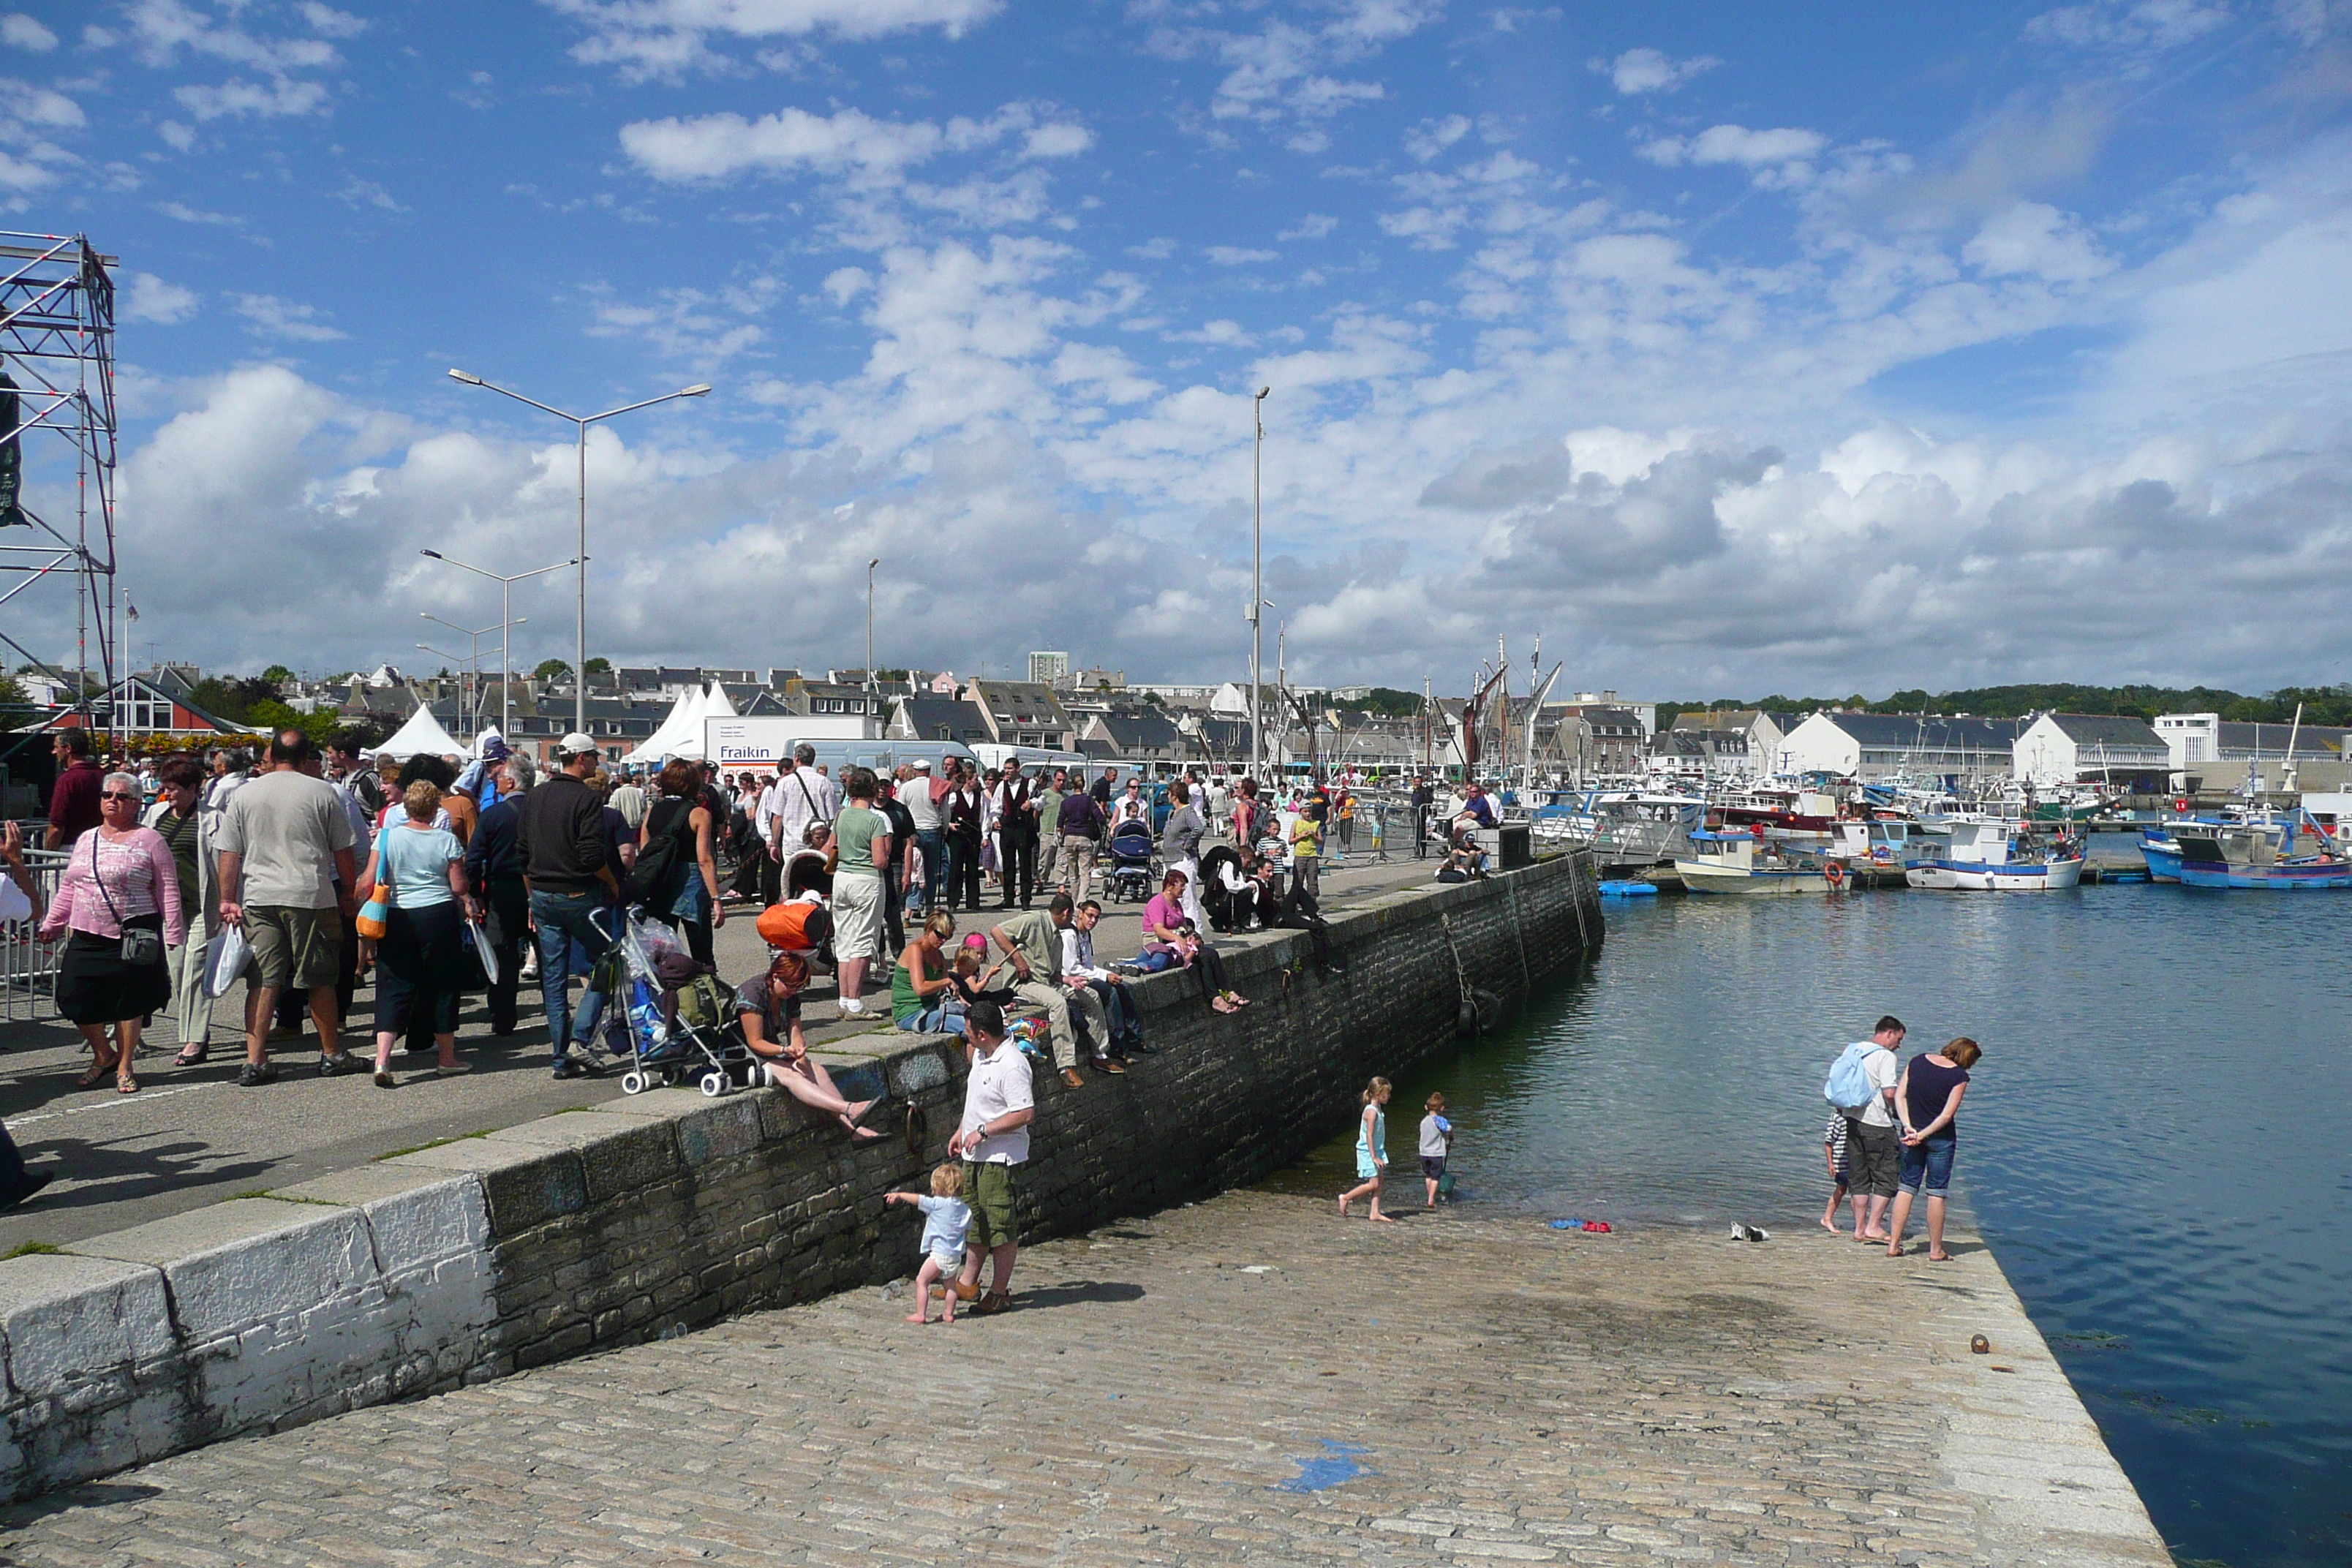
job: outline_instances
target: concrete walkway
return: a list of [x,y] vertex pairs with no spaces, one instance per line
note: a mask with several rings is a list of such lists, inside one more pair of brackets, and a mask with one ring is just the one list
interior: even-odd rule
[[0,1513],[12,1563],[92,1568],[155,1564],[471,1564],[947,1563],[1423,1564],[1453,1562],[2152,1565],[2170,1562],[2138,1502],[1985,1249],[1962,1237],[1956,1263],[1934,1267],[1811,1232],[1747,1245],[1675,1229],[1589,1237],[1459,1210],[1386,1226],[1338,1220],[1325,1201],[1244,1193],[1035,1248],[1024,1256],[1017,1311],[950,1327],[904,1324],[907,1301],[871,1289],[428,1399],[193,1453]]
[[[272,1046],[282,1079],[262,1089],[240,1089],[242,987],[216,1004],[212,1060],[188,1070],[169,1065],[178,1047],[168,1021],[159,1017],[140,1063],[141,1093],[120,1097],[110,1080],[91,1091],[72,1087],[89,1057],[78,1033],[66,1024],[0,1026],[0,1113],[30,1163],[59,1172],[58,1179],[30,1205],[0,1215],[0,1255],[26,1243],[66,1244],[238,1195],[319,1178],[406,1148],[509,1126],[620,1096],[617,1075],[558,1082],[548,1074],[549,1048],[534,985],[522,991],[522,1027],[503,1040],[490,1036],[482,995],[468,995],[460,1018],[459,1047],[477,1069],[464,1079],[435,1079],[428,1057],[394,1056],[400,1088],[380,1090],[364,1074],[318,1079],[315,1036]],[[1330,906],[1431,877],[1434,863],[1404,860],[1326,873],[1325,900]],[[715,942],[721,975],[732,984],[746,979],[765,961],[749,905],[733,906]],[[807,1034],[819,1049],[874,1026],[836,1022],[830,978],[812,987]],[[1140,946],[1139,905],[1109,907],[1096,941],[1103,958],[1132,956]],[[343,1035],[348,1048],[372,1058],[373,986],[363,985]],[[992,907],[959,915],[962,930],[982,930],[1003,917]],[[887,995],[887,965],[866,985]]]

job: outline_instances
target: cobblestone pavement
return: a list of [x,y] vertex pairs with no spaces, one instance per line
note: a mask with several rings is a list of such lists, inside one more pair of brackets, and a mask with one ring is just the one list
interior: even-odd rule
[[1817,1231],[1748,1245],[1673,1229],[1596,1237],[1552,1232],[1528,1217],[1447,1213],[1378,1227],[1307,1199],[1241,1193],[1024,1253],[1015,1313],[948,1327],[906,1325],[907,1302],[868,1289],[429,1399],[192,1453],[0,1513],[0,1555],[13,1564],[492,1564],[939,1563],[965,1552],[1008,1564],[1407,1563],[1473,1560],[1756,1563],[2162,1563],[2169,1558],[1985,1250],[1962,1237],[1957,1264],[1899,1261]]
[[[31,1205],[0,1215],[0,1253],[26,1243],[66,1244],[250,1192],[281,1188],[362,1164],[389,1152],[499,1128],[619,1097],[618,1076],[553,1081],[536,983],[522,991],[521,1028],[507,1038],[491,1037],[483,995],[465,998],[457,1045],[477,1070],[465,1079],[435,1079],[429,1056],[394,1055],[401,1088],[381,1091],[362,1074],[318,1079],[315,1035],[271,1047],[284,1077],[263,1089],[236,1089],[245,990],[236,987],[215,1005],[212,1061],[188,1069],[170,1066],[176,1045],[170,1021],[159,1016],[140,1064],[142,1093],[119,1097],[110,1079],[90,1090],[73,1087],[89,1055],[67,1024],[0,1024],[0,1113],[30,1163],[57,1173],[58,1181]],[[1325,875],[1326,900],[1336,913],[1353,900],[1430,879],[1433,864],[1406,858],[1375,865],[1360,858]],[[721,976],[739,984],[766,962],[751,905],[733,905],[714,942]],[[805,1018],[811,1042],[822,1051],[875,1026],[837,1021],[832,980],[819,978]],[[1132,956],[1141,945],[1139,905],[1111,905],[1097,931],[1097,952],[1106,958]],[[372,1058],[373,986],[363,984],[344,1034],[345,1047]],[[984,931],[1003,918],[992,893],[989,908],[958,914],[961,929]],[[887,1008],[887,965],[869,979]],[[1226,950],[1258,939],[1218,938]]]

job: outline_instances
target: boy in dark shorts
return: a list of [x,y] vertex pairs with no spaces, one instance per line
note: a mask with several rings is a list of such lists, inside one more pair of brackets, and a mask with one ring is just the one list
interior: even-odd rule
[[1453,1124],[1443,1115],[1446,1102],[1442,1093],[1433,1093],[1425,1103],[1426,1114],[1420,1124],[1418,1148],[1426,1190],[1425,1208],[1433,1209],[1437,1204],[1454,1135]]

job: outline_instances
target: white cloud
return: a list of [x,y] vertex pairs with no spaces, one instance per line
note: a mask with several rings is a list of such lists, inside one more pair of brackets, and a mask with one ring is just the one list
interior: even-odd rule
[[2090,3],[2064,6],[2031,18],[2023,30],[2027,39],[2039,43],[2057,43],[2084,49],[2162,50],[2178,47],[2231,24],[2231,8],[2218,0],[2094,0]]
[[1963,258],[1987,273],[1998,276],[2032,275],[2057,283],[2083,282],[2112,272],[2116,264],[2070,216],[2045,204],[2021,202],[1990,218],[1963,248]]
[[246,318],[258,331],[268,335],[302,342],[321,342],[343,340],[348,335],[320,321],[320,312],[313,306],[292,302],[272,295],[240,293],[232,295],[237,313]]
[[[1155,27],[1150,42],[1156,52],[1176,58],[1208,57],[1227,68],[1209,103],[1210,123],[1234,121],[1275,125],[1286,121],[1323,121],[1351,106],[1381,100],[1387,91],[1380,82],[1334,74],[1337,68],[1366,58],[1435,21],[1443,13],[1443,0],[1339,0],[1318,20],[1272,19],[1248,34],[1171,22]],[[1320,152],[1328,137],[1311,125],[1295,129],[1287,138],[1301,152]]]
[[1158,237],[1145,243],[1127,247],[1125,254],[1135,258],[1150,260],[1165,260],[1175,253],[1178,245],[1172,237]]
[[1467,117],[1457,114],[1436,120],[1424,121],[1405,133],[1404,143],[1407,153],[1418,162],[1428,163],[1467,134],[1472,128],[1472,122]]
[[121,321],[173,326],[194,315],[200,300],[193,290],[166,281],[152,273],[140,271],[130,274],[127,300],[121,311]]
[[45,53],[56,48],[58,36],[34,17],[19,13],[0,16],[0,44],[37,53]]
[[200,123],[222,118],[300,116],[322,111],[330,99],[327,89],[318,82],[280,79],[267,83],[255,83],[234,78],[217,86],[189,86],[174,89],[173,98]]
[[713,44],[823,36],[857,40],[934,28],[950,39],[992,18],[1002,7],[1002,0],[549,0],[554,8],[582,23],[589,35],[571,51],[583,63],[615,65],[631,77],[674,77],[685,71],[724,68],[729,60]]
[[1621,96],[1675,91],[1693,78],[1721,66],[1721,59],[1703,55],[1677,60],[1654,48],[1644,47],[1627,50],[1612,60],[1592,60],[1591,69],[1610,76],[1615,89]]
[[130,42],[148,64],[162,67],[175,63],[182,52],[222,60],[278,76],[296,70],[325,68],[340,62],[340,57],[331,45],[313,37],[269,38],[257,36],[236,25],[223,26],[180,0],[130,0],[125,11],[131,25]]
[[1033,105],[1009,104],[984,121],[959,117],[945,122],[882,121],[850,108],[822,117],[793,107],[751,121],[734,112],[633,122],[622,127],[622,150],[637,166],[659,179],[676,182],[719,180],[743,173],[811,173],[837,175],[890,176],[944,153],[975,152],[1020,134],[1027,156],[1061,157],[1083,151],[1092,141],[1085,128],[1061,121],[1039,122],[1039,112]]
[[236,216],[196,209],[176,200],[156,204],[155,210],[180,222],[212,226],[241,226],[245,220]]
[[1718,124],[1693,137],[1656,139],[1637,148],[1638,155],[1666,167],[1685,163],[1704,165],[1735,163],[1753,168],[1807,160],[1825,148],[1828,140],[1819,132],[1795,128],[1752,130],[1735,124]]
[[1206,247],[1203,252],[1213,263],[1221,266],[1236,266],[1276,260],[1280,253],[1268,249],[1255,249],[1224,245]]
[[1286,242],[1299,240],[1318,240],[1328,237],[1339,226],[1339,220],[1331,216],[1311,213],[1303,216],[1290,226],[1279,232],[1276,238]]
[[312,30],[325,37],[340,38],[353,37],[368,29],[371,24],[362,18],[335,9],[317,0],[304,0],[299,10]]

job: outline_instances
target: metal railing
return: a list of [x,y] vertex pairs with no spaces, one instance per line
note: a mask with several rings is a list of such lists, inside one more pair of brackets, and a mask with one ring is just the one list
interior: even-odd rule
[[[45,943],[37,940],[33,923],[15,921],[0,926],[0,1022],[41,1022],[58,1017],[55,1001],[56,978],[64,950],[64,942]],[[28,848],[23,852],[26,864],[40,894],[44,910],[54,898],[69,851]]]

